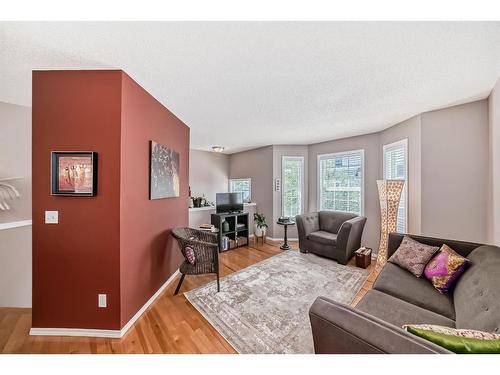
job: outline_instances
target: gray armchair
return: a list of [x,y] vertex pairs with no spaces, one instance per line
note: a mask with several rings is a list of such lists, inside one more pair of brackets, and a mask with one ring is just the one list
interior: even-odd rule
[[366,217],[359,216],[349,213],[333,211],[320,211],[296,216],[296,221],[298,230],[300,251],[304,253],[309,252],[336,260],[341,264],[346,264],[361,245],[361,238],[366,221]]

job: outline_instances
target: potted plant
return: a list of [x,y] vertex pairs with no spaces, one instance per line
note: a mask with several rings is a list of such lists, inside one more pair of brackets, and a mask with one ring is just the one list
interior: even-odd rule
[[255,232],[255,236],[260,237],[265,236],[266,232],[266,228],[268,227],[265,216],[261,213],[254,213]]

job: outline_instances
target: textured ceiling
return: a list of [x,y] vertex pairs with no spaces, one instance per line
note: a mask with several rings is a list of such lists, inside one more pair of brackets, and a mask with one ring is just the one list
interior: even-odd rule
[[1,23],[0,28],[0,101],[26,105],[31,104],[31,69],[123,69],[191,128],[191,147],[208,150],[212,145],[224,145],[229,152],[270,144],[305,144],[378,131],[419,113],[449,105],[486,97],[500,74],[500,22],[494,22],[260,22],[241,22],[47,23]]

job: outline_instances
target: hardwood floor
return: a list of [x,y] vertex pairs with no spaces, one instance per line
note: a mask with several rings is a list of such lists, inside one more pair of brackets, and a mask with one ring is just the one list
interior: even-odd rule
[[[174,280],[163,293],[130,329],[122,339],[71,337],[29,336],[29,330],[31,326],[31,309],[7,308],[0,308],[0,353],[55,353],[59,354],[74,353],[98,353],[102,354],[117,353],[131,354],[136,353],[213,353],[222,354],[236,352],[227,342],[200,314],[186,299],[182,293],[213,280],[216,276],[186,276],[179,294],[174,297],[173,293],[178,280]],[[220,254],[220,266],[221,276],[225,276],[260,261],[280,253],[279,244],[270,242],[257,245],[252,240],[250,246]],[[373,283],[372,274],[354,299],[353,304],[357,302]],[[298,246],[296,242],[289,242],[295,250]]]

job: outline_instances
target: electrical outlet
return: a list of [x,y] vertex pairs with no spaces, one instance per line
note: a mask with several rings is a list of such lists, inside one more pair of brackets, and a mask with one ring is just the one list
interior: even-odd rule
[[98,307],[101,308],[106,308],[107,306],[107,295],[105,294],[98,294]]
[[45,211],[45,223],[48,224],[58,224],[58,211]]

